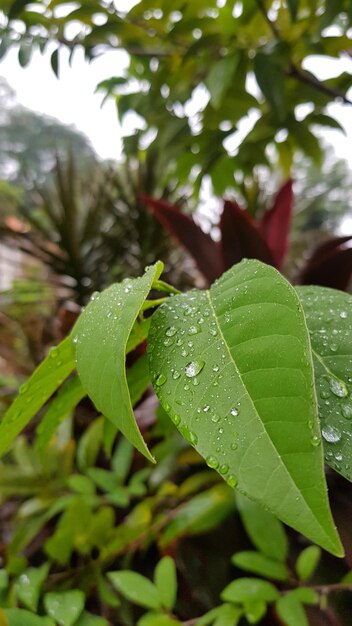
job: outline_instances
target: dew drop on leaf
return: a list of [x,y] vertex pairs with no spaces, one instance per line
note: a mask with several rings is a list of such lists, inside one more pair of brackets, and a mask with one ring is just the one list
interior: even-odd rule
[[237,486],[238,482],[236,477],[232,474],[227,477],[227,482],[229,486],[233,488]]
[[206,462],[209,467],[213,469],[217,469],[219,466],[219,462],[217,458],[211,455],[207,457],[206,458]]
[[222,464],[219,469],[219,473],[222,475],[223,475],[227,474],[229,470],[229,466],[226,464]]
[[310,441],[311,441],[311,445],[313,445],[315,447],[319,446],[321,443],[321,437],[320,439],[319,435],[315,434],[316,435],[313,435]]
[[342,398],[342,397],[346,397],[348,395],[348,391],[345,384],[341,381],[335,378],[330,377],[329,380],[329,385],[332,392],[335,396]]
[[162,374],[160,374],[157,378],[155,382],[155,384],[159,387],[165,384],[167,380],[167,379],[166,375]]
[[341,439],[341,434],[339,430],[335,427],[331,425],[325,425],[322,430],[322,434],[325,440],[330,443],[336,443],[340,441]]
[[165,333],[167,337],[173,337],[177,332],[177,331],[176,327],[172,326],[168,328]]
[[206,363],[202,360],[194,360],[196,361],[192,361],[186,366],[185,371],[187,377],[192,378],[193,378],[199,374],[202,370],[205,364]]
[[347,419],[351,419],[352,417],[352,405],[348,404],[342,406],[342,415]]

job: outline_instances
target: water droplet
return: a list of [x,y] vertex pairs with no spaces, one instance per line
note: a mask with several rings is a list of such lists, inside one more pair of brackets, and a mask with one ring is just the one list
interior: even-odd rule
[[232,450],[236,450],[238,448],[238,444],[235,442],[233,442],[230,447]]
[[189,336],[190,335],[194,335],[197,334],[201,332],[201,328],[200,327],[196,325],[191,325],[188,331]]
[[345,319],[347,318],[347,312],[345,311],[341,311],[340,314],[340,318]]
[[27,381],[26,383],[22,384],[20,388],[19,387],[19,392],[21,395],[25,394],[28,390],[30,385],[29,384]]
[[173,345],[175,340],[171,337],[167,337],[163,342],[163,344],[165,347],[169,347]]
[[214,372],[218,372],[219,371],[219,367],[218,365],[214,365],[212,369]]
[[173,337],[177,332],[177,328],[173,326],[172,326],[167,329],[165,334],[169,337]]
[[352,417],[352,405],[348,404],[342,406],[342,415],[347,419],[351,419]]
[[210,407],[209,405],[205,405],[203,408],[204,413],[205,412],[208,412],[210,408]]
[[167,379],[166,375],[162,374],[160,374],[157,378],[155,382],[155,384],[159,387],[165,384],[167,380]]
[[307,424],[310,431],[311,430],[312,430],[314,426],[314,422],[311,420],[309,420]]
[[209,455],[211,456],[206,457],[206,462],[209,467],[213,469],[217,469],[219,465],[219,463],[216,457]]
[[336,453],[335,458],[336,461],[340,462],[343,458],[342,454],[340,453]]
[[74,344],[77,344],[78,342],[78,335],[75,335],[72,340]]
[[316,435],[313,435],[310,441],[312,446],[317,447],[321,444],[321,437],[320,439],[319,435],[315,434]]
[[234,409],[233,407],[230,411],[230,414],[235,417],[238,416],[239,412],[239,410],[238,409],[234,407]]
[[223,475],[227,474],[229,470],[229,466],[226,464],[222,464],[219,469],[219,473]]
[[338,345],[336,343],[332,343],[331,345],[330,343],[330,350],[334,352],[336,352],[338,349]]
[[201,372],[204,367],[205,363],[203,360],[194,360],[196,361],[192,361],[186,366],[185,371],[187,377],[192,378],[196,376]]
[[56,347],[50,349],[50,358],[55,358],[57,357],[59,352],[58,348],[54,348]]
[[209,330],[210,334],[214,337],[218,335],[216,334],[218,334],[216,329],[211,329]]
[[320,389],[320,396],[322,399],[326,399],[330,397],[330,391],[326,389],[322,389],[321,391]]
[[341,434],[339,430],[335,427],[330,425],[326,425],[328,426],[324,426],[322,430],[322,434],[325,440],[330,443],[335,443],[339,442],[341,438]]
[[224,430],[221,426],[219,429],[218,427],[218,430],[219,434],[223,434]]
[[233,488],[237,486],[238,482],[237,478],[233,475],[232,474],[227,477],[227,482],[229,486]]
[[172,416],[171,414],[171,418],[174,424],[177,426],[179,425],[181,421],[181,417],[177,414],[173,414]]
[[330,377],[329,380],[329,385],[332,392],[335,396],[340,397],[345,397],[348,395],[348,391],[345,384],[342,381],[335,378]]
[[196,445],[198,442],[198,436],[191,430],[185,425],[184,425],[180,427],[180,431],[181,433],[187,441],[193,445]]
[[180,378],[180,373],[176,370],[175,370],[172,375],[172,377],[174,380],[178,380],[176,379]]
[[216,414],[214,415],[212,415],[211,420],[212,422],[217,423],[221,420],[221,416],[220,416]]
[[189,355],[189,350],[188,352],[187,348],[183,347],[185,348],[182,348],[181,353],[182,356],[185,357]]

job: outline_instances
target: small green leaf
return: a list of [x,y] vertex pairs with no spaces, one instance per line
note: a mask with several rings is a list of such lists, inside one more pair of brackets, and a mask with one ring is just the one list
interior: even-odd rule
[[172,558],[168,556],[164,556],[159,562],[156,567],[154,576],[155,584],[158,590],[162,605],[167,609],[173,610],[176,601],[177,591],[177,577],[175,564]]
[[299,1],[301,0],[287,0],[287,4],[291,15],[292,22],[295,22],[297,17],[297,13],[299,5]]
[[117,446],[112,459],[112,468],[114,476],[118,484],[124,484],[125,481],[130,471],[132,462],[133,454],[133,447],[127,439],[121,438]]
[[233,80],[233,76],[238,66],[240,59],[240,54],[236,54],[224,58],[212,65],[209,73],[205,81],[205,83],[209,90],[211,97],[211,103],[215,109],[219,109],[221,105],[223,97]]
[[296,562],[296,571],[298,576],[300,580],[308,580],[313,575],[318,563],[321,556],[321,551],[319,547],[315,546],[310,546],[301,552]]
[[76,623],[75,622],[75,626],[109,626],[109,624],[107,620],[101,617],[92,614],[87,612],[83,612]]
[[277,601],[275,606],[278,616],[282,619],[285,626],[308,626],[308,620],[306,614],[302,605],[296,597],[290,593],[288,593]]
[[105,421],[103,417],[100,417],[93,421],[88,427],[78,441],[77,452],[77,462],[78,468],[81,472],[86,471],[89,467],[94,466],[96,460],[102,443],[103,426]]
[[273,580],[285,581],[289,578],[289,573],[286,565],[270,558],[258,552],[250,551],[242,551],[244,552],[239,552],[232,557],[232,563],[238,567],[245,570]]
[[213,626],[237,626],[243,613],[242,609],[233,605],[229,604],[223,604],[219,609],[215,620]]
[[86,394],[78,377],[73,377],[64,384],[56,396],[52,401],[42,420],[37,429],[37,437],[36,446],[43,461],[50,442],[55,432],[58,428],[61,422],[65,420],[71,412],[78,404]]
[[152,609],[159,609],[161,606],[161,600],[156,586],[147,578],[135,572],[127,570],[122,571],[108,572],[107,576],[115,588],[126,598],[130,601],[139,606]]
[[71,474],[67,480],[67,486],[73,491],[79,494],[84,495],[94,495],[96,491],[95,489],[94,482],[87,476],[82,475],[78,474]]
[[318,604],[319,600],[319,595],[313,589],[306,587],[299,587],[290,592],[290,595],[295,597],[297,600],[303,604],[307,604],[311,605]]
[[49,616],[53,618],[60,626],[72,626],[76,623],[84,608],[85,600],[85,596],[83,592],[79,590],[69,590],[71,591],[53,592],[46,593],[44,597],[44,606]]
[[352,482],[352,449],[351,445],[352,429],[352,386],[349,376],[352,353],[352,299],[350,294],[329,288],[310,286],[297,288],[305,313],[310,336],[313,353],[314,367],[322,435],[326,463]]
[[51,349],[47,357],[39,366],[32,375],[20,389],[20,393],[3,417],[0,426],[0,456],[6,451],[15,438],[67,377],[71,373],[75,366],[72,347],[71,338],[68,337],[56,347]]
[[274,268],[254,260],[247,260],[237,264],[216,281],[208,291],[193,291],[172,297],[153,314],[148,343],[151,374],[154,388],[163,406],[181,433],[205,459],[208,465],[217,470],[232,487],[238,485],[238,489],[315,542],[339,556],[343,551],[331,516],[324,473],[321,447],[313,445],[312,436],[319,428],[309,337],[302,308],[295,290]]
[[116,425],[131,443],[149,459],[153,461],[136,423],[132,408],[126,377],[125,364],[127,342],[135,321],[155,279],[159,278],[163,268],[162,263],[158,263],[147,269],[143,277],[129,280],[113,285],[92,299],[78,320],[71,335],[75,344],[78,374],[85,389],[99,410]]
[[225,588],[221,594],[222,599],[229,602],[240,603],[240,604],[253,601],[258,602],[274,602],[279,596],[279,591],[270,583],[261,579],[251,578],[241,578],[232,582]]
[[283,69],[277,59],[276,55],[270,54],[257,53],[254,59],[254,71],[256,80],[262,92],[273,108],[278,114],[281,120],[285,110],[285,78]]
[[8,620],[4,626],[57,626],[50,618],[46,617],[40,617],[35,615],[29,611],[15,608],[13,609],[0,609],[0,625],[3,626],[3,621],[1,622],[2,615],[5,615]]
[[50,61],[52,69],[54,73],[57,78],[59,77],[59,49],[55,49],[51,55]]
[[161,614],[151,613],[146,614],[138,621],[137,626],[182,626],[179,621],[167,615]]
[[29,64],[31,57],[33,49],[33,48],[32,44],[24,43],[19,47],[18,57],[19,63],[21,67],[25,67]]
[[41,567],[28,569],[20,575],[16,583],[16,594],[21,603],[27,608],[36,613],[42,586],[46,579],[50,567],[48,563],[44,563]]
[[285,561],[288,553],[288,540],[282,523],[273,515],[261,506],[239,493],[235,495],[241,519],[247,533],[252,542],[258,550],[272,559],[279,561]]
[[244,608],[245,616],[249,623],[252,624],[258,623],[265,615],[267,610],[267,606],[265,602],[258,601],[256,602],[251,601],[244,604]]

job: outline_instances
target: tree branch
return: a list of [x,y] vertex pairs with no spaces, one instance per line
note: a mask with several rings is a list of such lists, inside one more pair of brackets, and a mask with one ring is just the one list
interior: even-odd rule
[[288,75],[305,84],[306,84],[320,92],[335,99],[340,99],[346,104],[352,105],[352,101],[348,99],[345,95],[334,89],[329,87],[323,83],[307,74],[303,71],[298,68],[292,63]]

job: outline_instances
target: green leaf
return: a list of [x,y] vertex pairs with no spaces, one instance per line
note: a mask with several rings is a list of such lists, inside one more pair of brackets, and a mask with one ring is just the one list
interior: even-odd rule
[[85,602],[85,596],[83,592],[79,590],[69,590],[71,591],[51,592],[44,595],[44,606],[49,616],[53,618],[60,626],[73,626],[77,621],[83,610]]
[[103,618],[92,614],[87,612],[83,612],[78,620],[75,624],[75,626],[109,626],[109,624],[106,619]]
[[77,462],[78,468],[81,472],[85,471],[90,467],[94,466],[96,460],[102,443],[103,426],[105,421],[103,417],[100,417],[93,421],[88,427],[78,441],[77,452]]
[[302,551],[297,559],[296,564],[296,571],[299,578],[301,581],[308,580],[313,575],[318,563],[321,556],[321,551],[319,547],[315,546],[310,546]]
[[58,428],[61,422],[64,421],[86,394],[78,377],[76,376],[66,382],[52,401],[48,409],[42,419],[37,429],[37,438],[36,445],[42,460],[44,460],[49,444],[55,432]]
[[[3,614],[5,615],[7,619],[6,626],[56,626],[52,620],[47,617],[41,617],[37,616],[30,612],[25,610],[15,608],[13,609],[0,609],[0,621]],[[1,626],[2,626],[1,620],[0,622]]]
[[343,0],[326,0],[324,10],[321,15],[320,20],[320,26],[321,30],[330,25],[334,21],[337,16],[343,9],[344,4]]
[[284,73],[275,55],[270,55],[261,53],[257,53],[254,59],[254,71],[256,80],[263,94],[268,101],[279,116],[279,120],[284,117],[285,107],[285,86]]
[[286,565],[270,558],[258,552],[250,551],[242,551],[232,556],[232,563],[238,567],[250,572],[257,574],[270,579],[284,581],[288,579],[289,573]]
[[291,593],[289,594],[297,599],[303,604],[318,604],[319,600],[319,596],[317,592],[310,588],[306,587],[299,587],[289,592]]
[[285,626],[308,626],[308,620],[304,609],[302,605],[296,597],[292,594],[288,593],[277,601],[275,606],[278,616],[282,619]]
[[121,438],[117,446],[112,459],[112,468],[113,474],[118,484],[124,484],[127,477],[130,471],[132,462],[133,454],[133,448],[127,439]]
[[261,506],[239,493],[236,496],[237,505],[242,522],[249,537],[258,550],[267,556],[278,561],[285,561],[288,554],[288,542],[286,534],[282,524],[277,518]]
[[131,404],[125,369],[125,362],[127,343],[134,323],[154,281],[160,277],[163,265],[159,262],[147,269],[143,277],[129,280],[113,285],[91,300],[74,327],[72,335],[76,350],[77,369],[83,386],[99,410],[116,425],[131,443],[150,460],[153,461],[136,423]]
[[161,614],[151,613],[146,614],[138,621],[137,626],[181,626],[181,623],[177,620],[167,615]]
[[50,61],[52,69],[54,73],[57,78],[59,77],[59,49],[55,49],[51,55]]
[[213,626],[236,626],[239,622],[243,612],[241,608],[235,606],[230,604],[223,604],[219,609],[215,620]]
[[23,43],[20,47],[19,49],[18,56],[19,63],[21,67],[25,67],[29,64],[31,57],[33,49],[32,45],[27,43]]
[[160,543],[162,547],[175,540],[180,536],[198,534],[209,530],[215,527],[235,509],[235,501],[232,490],[225,485],[221,484],[195,496],[179,509],[174,518],[164,531]]
[[71,341],[69,336],[55,348],[52,348],[46,358],[39,366],[28,380],[20,389],[20,393],[3,417],[0,426],[0,456],[6,451],[15,438],[67,377],[71,373],[75,366]]
[[224,58],[212,65],[209,73],[205,81],[205,83],[210,92],[212,105],[216,109],[220,108],[224,94],[232,82],[233,80],[233,76],[238,66],[240,59],[240,54],[236,54]]
[[232,582],[225,588],[221,594],[222,599],[229,602],[240,603],[240,604],[253,601],[260,602],[274,602],[279,596],[279,591],[270,583],[261,579],[251,578],[241,578]]
[[255,602],[251,601],[244,604],[244,610],[246,618],[250,624],[258,623],[266,613],[267,609],[267,606],[265,602],[259,601]]
[[352,482],[352,449],[351,445],[352,427],[352,384],[350,380],[352,349],[352,320],[351,295],[335,290],[322,287],[303,287],[296,288],[305,311],[307,324],[309,329],[313,354],[315,377],[323,443],[326,463]]
[[290,12],[292,21],[295,22],[297,17],[297,14],[299,3],[300,0],[287,0],[287,4]]
[[48,563],[44,563],[40,568],[31,568],[27,570],[22,574],[21,574],[16,582],[16,594],[21,603],[27,608],[36,613],[42,586],[46,579],[50,567]]
[[[327,495],[321,447],[313,445],[312,437],[319,430],[309,338],[302,309],[295,290],[275,269],[254,260],[241,262],[223,275],[208,291],[194,291],[173,297],[154,313],[149,336],[149,354],[153,385],[162,405],[182,434],[206,460],[209,466],[218,470],[228,483],[267,508],[283,521],[335,554],[341,555],[343,551],[331,517]],[[165,349],[165,339],[172,339]]]
[[164,608],[172,610],[175,605],[177,593],[177,577],[175,564],[172,558],[168,556],[164,556],[159,562],[156,567],[154,577],[155,584],[158,590],[161,602]]
[[126,598],[133,603],[146,608],[157,609],[161,607],[161,600],[157,588],[150,580],[135,572],[127,570],[122,571],[108,572],[107,576],[115,588]]

